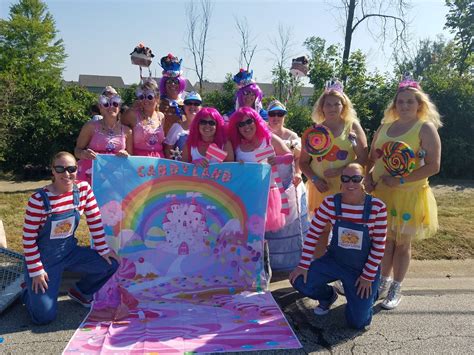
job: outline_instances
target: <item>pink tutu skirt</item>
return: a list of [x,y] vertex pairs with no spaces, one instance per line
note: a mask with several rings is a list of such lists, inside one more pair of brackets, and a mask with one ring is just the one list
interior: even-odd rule
[[284,226],[286,221],[285,216],[281,211],[282,206],[281,201],[281,195],[279,189],[276,187],[271,187],[269,193],[265,226],[265,232],[269,231],[274,232],[280,230]]

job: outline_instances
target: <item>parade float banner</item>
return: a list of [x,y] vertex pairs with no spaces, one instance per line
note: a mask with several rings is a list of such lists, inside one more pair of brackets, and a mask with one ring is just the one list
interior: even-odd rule
[[64,353],[112,354],[123,353],[163,353],[253,351],[302,347],[269,292],[264,292],[266,282],[263,267],[263,242],[266,210],[270,180],[270,166],[266,164],[216,163],[204,168],[171,160],[141,157],[120,158],[113,156],[99,155],[94,162],[93,187],[101,211],[108,243],[123,258],[119,270],[96,295],[92,309],[67,346]]

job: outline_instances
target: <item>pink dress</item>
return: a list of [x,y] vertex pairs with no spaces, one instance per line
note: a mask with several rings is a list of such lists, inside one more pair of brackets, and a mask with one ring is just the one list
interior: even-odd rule
[[[126,148],[126,137],[124,131],[124,126],[120,124],[120,133],[107,133],[102,131],[102,121],[96,121],[92,123],[94,126],[94,133],[91,140],[88,145],[87,148],[92,150],[100,154],[114,154]],[[91,185],[92,167],[92,160],[88,159],[81,159],[78,163],[78,171],[77,176],[78,180],[86,181]]]
[[[265,226],[265,231],[268,232],[269,231],[274,232],[279,230],[284,226],[286,221],[285,216],[281,211],[282,206],[281,201],[281,195],[279,190],[276,184],[272,179],[270,186],[270,188],[267,206]],[[257,162],[255,155],[255,151],[245,152],[240,149],[240,146],[238,146],[235,151],[236,157],[236,161],[253,162]],[[264,148],[267,146],[267,142],[264,140],[260,146],[255,150],[259,150]]]
[[148,121],[144,119],[139,111],[136,111],[137,122],[133,130],[133,141],[134,155],[139,156],[164,157],[163,148],[163,142],[165,138],[162,124],[158,127],[154,128]]

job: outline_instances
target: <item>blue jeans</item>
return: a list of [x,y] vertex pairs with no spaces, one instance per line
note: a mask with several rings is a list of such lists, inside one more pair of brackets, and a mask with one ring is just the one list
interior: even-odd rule
[[118,263],[114,259],[111,265],[95,251],[90,248],[75,246],[72,251],[59,261],[49,265],[47,255],[41,253],[41,259],[44,260],[43,265],[49,279],[48,288],[44,294],[40,290],[37,295],[32,289],[32,278],[30,278],[25,266],[25,276],[26,288],[22,295],[22,300],[35,324],[48,324],[56,318],[57,310],[57,300],[63,271],[68,271],[80,273],[85,275],[76,283],[76,288],[86,298],[91,298],[94,293],[100,289],[115,272],[118,267]]
[[357,329],[362,329],[371,323],[372,315],[373,314],[372,307],[378,295],[379,276],[378,272],[375,279],[372,283],[372,294],[368,298],[361,298],[356,294],[357,290],[355,283],[360,275],[360,273],[342,266],[331,256],[326,255],[312,262],[308,271],[306,284],[301,276],[294,281],[293,287],[305,296],[323,302],[329,302],[333,294],[332,288],[327,284],[340,279],[343,285],[347,301],[345,312],[346,321],[350,327]]

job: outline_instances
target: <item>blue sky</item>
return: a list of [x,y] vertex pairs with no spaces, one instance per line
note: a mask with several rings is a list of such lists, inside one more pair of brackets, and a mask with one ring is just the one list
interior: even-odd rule
[[[186,30],[187,22],[185,8],[188,1],[180,0],[173,1],[91,0],[48,0],[46,3],[55,20],[59,35],[64,41],[68,57],[65,64],[64,80],[78,80],[79,74],[113,75],[121,76],[127,85],[139,81],[138,67],[131,65],[129,54],[137,43],[142,41],[153,50],[156,57],[151,67],[153,74],[160,75],[159,58],[170,52],[183,59],[184,75],[194,83],[197,77],[192,70],[192,60],[186,44]],[[257,81],[271,82],[271,69],[275,61],[268,49],[272,47],[271,39],[277,37],[279,24],[292,29],[293,55],[298,56],[306,53],[302,44],[305,39],[311,36],[323,37],[328,44],[343,43],[343,33],[341,13],[334,8],[337,0],[313,1],[297,1],[243,0],[239,1],[215,0],[208,40],[208,58],[204,77],[211,81],[222,81],[227,72],[237,73],[239,66],[240,37],[235,27],[235,17],[245,17],[257,45],[257,50],[252,65]],[[411,21],[410,30],[413,46],[420,39],[434,39],[440,34],[447,38],[453,37],[443,28],[447,11],[443,1],[413,0],[409,16]],[[365,27],[361,25],[354,36],[352,49],[360,49],[366,54],[370,70],[391,70],[390,49],[384,51],[370,36]],[[0,0],[0,18],[7,18],[10,5],[15,1]]]

